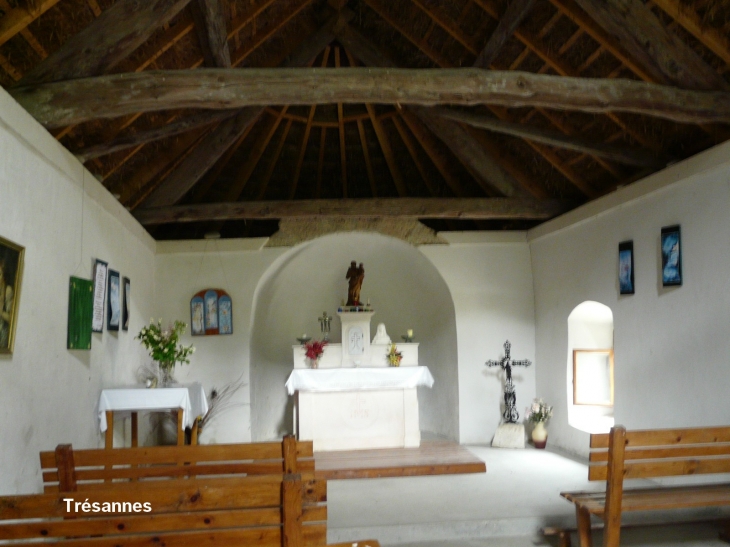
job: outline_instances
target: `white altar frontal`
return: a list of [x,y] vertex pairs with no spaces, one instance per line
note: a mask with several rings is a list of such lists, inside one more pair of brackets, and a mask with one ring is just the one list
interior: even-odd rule
[[427,367],[418,366],[418,343],[397,343],[397,348],[403,356],[399,367],[390,367],[386,356],[391,344],[370,340],[370,321],[374,311],[340,311],[339,315],[342,323],[342,344],[328,344],[316,370],[308,368],[303,345],[293,346],[294,369],[286,384],[289,395],[296,395],[294,412],[295,428],[299,440],[313,440],[314,451],[415,447],[420,446],[420,436],[417,386],[433,386],[433,379]]

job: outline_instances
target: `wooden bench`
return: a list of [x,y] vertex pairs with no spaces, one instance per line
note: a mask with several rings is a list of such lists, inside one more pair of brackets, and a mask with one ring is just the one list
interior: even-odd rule
[[562,492],[561,495],[576,505],[577,526],[581,547],[592,546],[590,515],[596,515],[604,521],[604,547],[615,547],[619,545],[622,512],[665,510],[685,508],[716,507],[730,505],[730,482],[624,489],[624,480],[706,474],[730,473],[730,427],[625,431],[624,426],[616,426],[607,434],[594,434],[590,436],[589,481],[606,481],[606,492]]
[[59,445],[55,451],[41,452],[40,457],[44,492],[69,492],[98,489],[104,489],[121,484],[136,483],[146,483],[163,479],[187,479],[228,476],[300,473],[313,476],[314,470],[313,446],[311,441],[298,441],[291,435],[278,442],[208,445],[164,446],[110,449],[89,449],[75,450],[69,445]]
[[[89,490],[82,493],[61,492],[0,497],[0,543],[11,539],[13,545],[57,544],[66,547],[141,547],[145,545],[171,547],[207,546],[244,547],[317,547],[326,545],[326,481],[322,479],[303,479],[301,474],[284,474],[177,480],[161,480],[122,484],[112,488]],[[379,547],[378,541],[369,540],[339,544],[343,547]]]

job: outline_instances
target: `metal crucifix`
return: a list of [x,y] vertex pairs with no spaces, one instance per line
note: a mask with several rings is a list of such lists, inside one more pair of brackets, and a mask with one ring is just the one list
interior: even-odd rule
[[505,354],[503,358],[499,360],[490,360],[485,363],[487,367],[499,366],[506,372],[506,379],[504,391],[504,395],[505,409],[502,416],[506,423],[517,423],[519,419],[519,415],[516,409],[516,398],[514,385],[512,381],[512,366],[529,366],[532,364],[530,360],[512,360],[510,356],[511,343],[507,340],[504,344]]

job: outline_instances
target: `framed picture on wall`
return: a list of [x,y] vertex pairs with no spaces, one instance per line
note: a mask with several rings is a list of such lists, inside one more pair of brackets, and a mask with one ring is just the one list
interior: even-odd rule
[[12,354],[14,345],[22,276],[23,270],[24,248],[10,241],[0,237],[0,353]]
[[112,331],[119,331],[121,320],[121,285],[119,272],[113,270],[109,270],[108,275],[107,317],[107,330]]
[[634,294],[634,269],[633,246],[633,241],[624,241],[619,244],[619,284],[620,294],[625,295]]
[[681,233],[679,224],[673,226],[663,227],[661,230],[661,248],[662,270],[662,282],[663,286],[677,286],[682,285],[682,268],[681,245]]
[[107,294],[107,285],[108,263],[97,259],[94,266],[93,280],[94,284],[93,301],[92,326],[92,331],[99,333],[103,332],[106,292]]
[[123,277],[123,281],[122,284],[123,288],[122,311],[122,328],[124,331],[128,331],[129,325],[130,303],[131,282],[128,277]]

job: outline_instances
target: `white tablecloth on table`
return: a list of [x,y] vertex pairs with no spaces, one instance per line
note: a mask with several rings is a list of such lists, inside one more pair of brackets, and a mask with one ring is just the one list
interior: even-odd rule
[[195,383],[188,386],[165,388],[132,388],[106,389],[102,390],[99,402],[99,411],[100,428],[103,433],[107,429],[106,410],[119,411],[149,411],[183,409],[183,421],[184,427],[192,427],[196,418],[205,414],[209,410],[203,387],[200,383]]
[[407,367],[349,368],[319,369],[295,369],[288,378],[286,385],[289,394],[293,395],[297,391],[321,392],[344,391],[372,389],[403,389],[423,386],[432,387],[434,380],[430,372],[426,366]]

